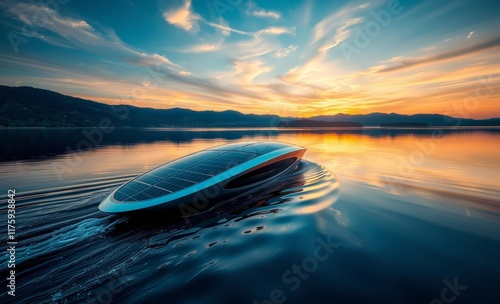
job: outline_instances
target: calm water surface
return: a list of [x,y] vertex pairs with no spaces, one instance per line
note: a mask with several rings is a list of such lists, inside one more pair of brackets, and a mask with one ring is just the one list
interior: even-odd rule
[[[0,200],[7,202],[7,189],[16,189],[16,285],[16,303],[375,303],[500,303],[500,129],[382,130],[221,130],[117,129],[101,136],[86,129],[0,129]],[[308,149],[304,160],[296,170],[261,188],[229,201],[221,202],[220,207],[193,218],[189,224],[182,220],[168,220],[162,215],[147,217],[126,217],[102,213],[97,208],[100,201],[115,188],[132,177],[181,156],[216,145],[246,140],[275,140],[303,146]],[[12,302],[3,281],[0,302]],[[2,277],[7,276],[7,263],[0,264]],[[0,207],[4,221],[7,204]]]

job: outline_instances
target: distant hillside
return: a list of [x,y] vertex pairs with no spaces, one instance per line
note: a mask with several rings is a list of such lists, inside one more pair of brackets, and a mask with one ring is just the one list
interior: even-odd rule
[[271,127],[280,126],[339,127],[379,126],[383,125],[396,127],[416,125],[443,126],[449,125],[472,126],[500,126],[500,118],[496,118],[484,120],[458,119],[447,116],[435,114],[423,114],[409,115],[374,113],[363,115],[355,115],[341,114],[326,116],[316,116],[308,119],[300,118],[280,117],[276,115],[265,115],[245,114],[230,110],[221,112],[209,111],[195,111],[181,108],[165,109],[144,108],[126,105],[114,106],[64,95],[52,91],[28,87],[18,87],[0,86],[0,127],[91,127],[98,126],[103,119],[109,119],[114,126],[123,127]]
[[363,127],[363,125],[359,123],[353,122],[349,122],[327,121],[323,121],[307,119],[302,119],[298,120],[293,120],[285,122],[281,122],[278,127]]
[[430,126],[458,126],[456,125],[465,126],[500,126],[500,119],[496,118],[484,120],[464,119],[459,119],[444,115],[436,114],[425,114],[405,115],[393,113],[388,114],[384,113],[370,113],[372,114],[356,115],[342,114],[322,116],[317,116],[310,118],[315,120],[332,121],[348,121],[360,123],[366,126],[379,126],[383,124],[388,125],[393,124],[397,124],[410,126],[412,124],[426,124]]
[[142,108],[133,106],[112,106],[105,104],[64,95],[52,91],[28,87],[16,87],[0,86],[0,126],[23,127],[35,126],[52,127],[81,127],[98,126],[102,119],[110,119],[114,126],[131,127],[247,127],[256,126],[265,127],[274,126],[285,120],[276,115],[263,115],[243,114],[239,112],[230,110],[221,112],[209,111],[195,111],[181,108],[165,109]]
[[429,127],[429,124],[427,123],[415,122],[399,122],[395,123],[383,123],[379,126],[384,127]]

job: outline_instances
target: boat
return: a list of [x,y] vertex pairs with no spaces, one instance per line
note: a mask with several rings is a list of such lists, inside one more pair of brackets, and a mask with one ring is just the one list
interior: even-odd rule
[[275,142],[247,141],[216,146],[176,159],[138,176],[123,184],[104,199],[98,206],[101,211],[109,213],[128,213],[140,211],[170,211],[184,217],[210,209],[215,204],[226,199],[237,196],[271,181],[284,173],[293,169],[299,164],[306,150],[305,148],[287,143]]

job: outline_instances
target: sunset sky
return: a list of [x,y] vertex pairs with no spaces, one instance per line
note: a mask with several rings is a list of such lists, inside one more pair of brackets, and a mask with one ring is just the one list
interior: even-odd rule
[[493,0],[419,1],[415,0],[373,1],[324,1],[316,0],[264,1],[230,0],[109,1],[43,0],[39,1],[2,1],[0,5],[0,84],[15,86],[33,86],[110,104],[127,104],[157,108],[179,107],[200,110],[236,110],[244,113],[273,114],[304,117],[338,113],[361,114],[376,112],[411,114],[418,113],[435,113],[474,118],[500,117],[500,1]]

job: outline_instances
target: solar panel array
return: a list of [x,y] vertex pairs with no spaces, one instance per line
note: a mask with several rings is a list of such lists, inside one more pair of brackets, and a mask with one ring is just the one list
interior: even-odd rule
[[220,146],[198,152],[184,157],[166,164],[144,174],[130,181],[117,190],[114,195],[115,199],[122,202],[132,202],[145,200],[166,195],[181,190],[210,178],[229,169],[266,153],[289,146],[285,144],[273,143],[245,142],[247,143],[238,143]]

